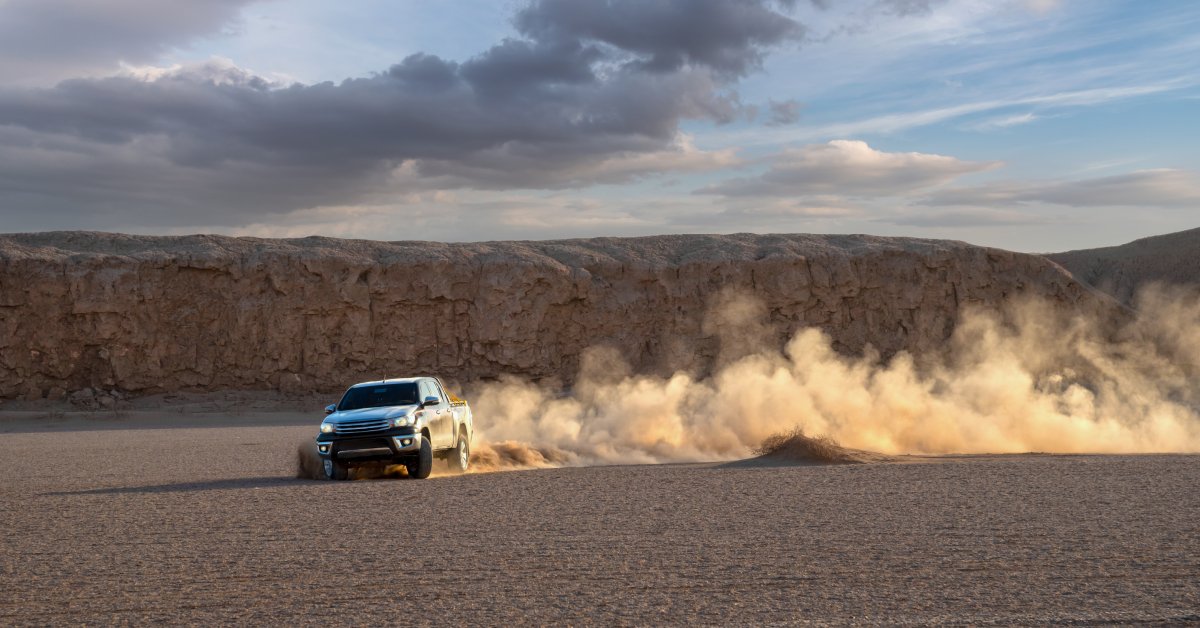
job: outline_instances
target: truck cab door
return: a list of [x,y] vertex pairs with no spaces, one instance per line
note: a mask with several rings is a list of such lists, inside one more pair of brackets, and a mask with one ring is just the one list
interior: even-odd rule
[[438,403],[425,408],[426,414],[430,419],[431,446],[435,449],[445,449],[453,445],[449,441],[452,437],[451,432],[453,428],[453,417],[450,404],[443,391],[437,385],[430,381],[423,381],[420,387],[423,401],[426,397],[433,396],[439,399]]
[[451,400],[451,396],[439,378],[434,378],[434,385],[439,391],[439,395],[446,405],[448,417],[447,430],[446,434],[447,440],[447,448],[453,448],[456,444],[456,431],[459,425],[461,425],[465,419],[464,413],[465,411],[462,406],[456,406]]

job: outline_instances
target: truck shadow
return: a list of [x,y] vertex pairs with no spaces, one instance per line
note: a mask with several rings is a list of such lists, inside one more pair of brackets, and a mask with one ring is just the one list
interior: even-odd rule
[[126,487],[101,488],[73,491],[62,491],[42,493],[43,496],[91,495],[134,494],[144,494],[209,491],[292,487],[315,484],[321,481],[308,479],[299,479],[292,477],[265,476],[261,477],[239,478]]

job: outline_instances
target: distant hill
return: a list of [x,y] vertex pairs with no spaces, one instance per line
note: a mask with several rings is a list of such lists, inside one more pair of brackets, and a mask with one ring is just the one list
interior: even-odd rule
[[1107,293],[1128,304],[1141,286],[1158,281],[1166,283],[1200,285],[1200,228],[1185,231],[1140,239],[1120,246],[1072,251],[1046,255],[1050,259],[1067,269],[1077,279]]

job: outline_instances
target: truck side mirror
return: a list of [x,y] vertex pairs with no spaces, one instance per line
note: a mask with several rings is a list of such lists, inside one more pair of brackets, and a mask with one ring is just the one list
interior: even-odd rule
[[435,396],[427,396],[422,403],[422,407],[433,406],[440,404],[440,399]]
[[327,415],[331,414],[336,411],[336,405],[332,404],[325,407],[325,414]]

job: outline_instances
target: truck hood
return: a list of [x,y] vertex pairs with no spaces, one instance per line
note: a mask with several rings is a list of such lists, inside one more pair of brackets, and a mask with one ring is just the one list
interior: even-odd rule
[[406,414],[410,414],[418,408],[417,403],[408,405],[376,407],[334,412],[327,416],[324,421],[336,424],[342,421],[380,419],[391,419]]

